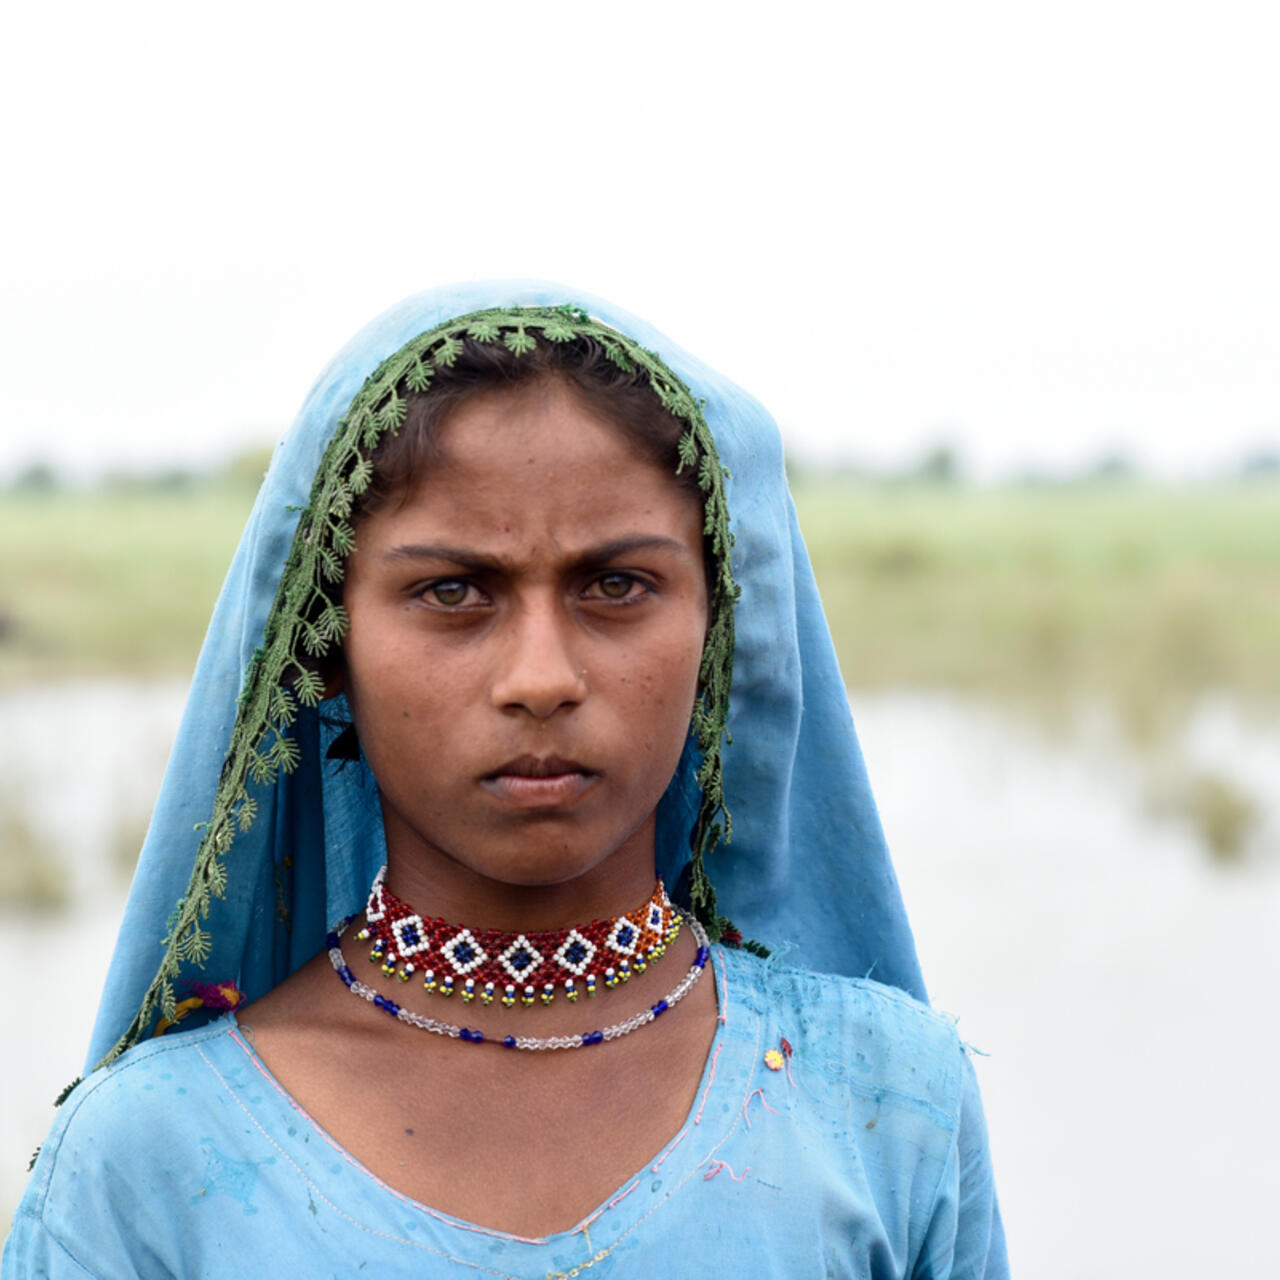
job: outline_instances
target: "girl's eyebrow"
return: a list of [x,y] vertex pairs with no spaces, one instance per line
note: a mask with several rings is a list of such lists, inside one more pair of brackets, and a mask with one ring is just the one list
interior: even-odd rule
[[[410,543],[390,548],[380,557],[386,561],[415,560],[435,560],[457,565],[469,571],[505,571],[513,567],[509,560],[467,548],[438,543],[426,544]],[[634,552],[659,550],[691,557],[691,552],[683,542],[663,535],[636,535],[611,540],[586,549],[575,558],[578,563],[586,565],[606,564]]]

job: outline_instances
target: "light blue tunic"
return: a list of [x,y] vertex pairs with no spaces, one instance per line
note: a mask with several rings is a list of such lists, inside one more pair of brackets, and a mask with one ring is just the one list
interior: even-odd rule
[[[470,1226],[405,1197],[369,1173],[304,1113],[257,1058],[230,1014],[205,1028],[148,1042],[90,1078],[67,1100],[38,1163],[4,1253],[4,1277],[232,1277],[481,1275],[529,1278],[574,1275],[589,1265],[593,1276],[875,1277],[998,1278],[1007,1274],[981,1107],[972,1068],[950,1021],[896,989],[868,981],[815,974],[715,948],[722,1016],[692,1111],[672,1141],[575,1229],[534,1241]],[[763,1056],[785,1038],[794,1050],[785,1070],[773,1072]]]

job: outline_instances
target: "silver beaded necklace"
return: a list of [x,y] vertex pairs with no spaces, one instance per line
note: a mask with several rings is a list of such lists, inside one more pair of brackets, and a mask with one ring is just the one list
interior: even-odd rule
[[650,1023],[686,996],[704,972],[709,958],[709,940],[700,923],[691,916],[683,916],[698,945],[694,963],[673,990],[655,1004],[634,1014],[623,1021],[605,1028],[576,1035],[548,1037],[512,1036],[489,1040],[479,1031],[444,1022],[409,1010],[357,979],[346,963],[340,944],[341,935],[350,923],[349,917],[328,934],[327,943],[329,957],[336,973],[352,993],[378,1007],[403,1024],[436,1034],[473,1043],[491,1043],[511,1049],[538,1051],[588,1047],[624,1036]]

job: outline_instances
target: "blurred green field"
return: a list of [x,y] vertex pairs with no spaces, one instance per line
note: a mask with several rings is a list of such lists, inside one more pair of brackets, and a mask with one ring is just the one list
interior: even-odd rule
[[85,675],[168,676],[190,674],[218,591],[253,500],[253,490],[242,482],[195,482],[169,490],[11,493],[0,496],[0,682],[33,681]]
[[[944,688],[1053,705],[1096,693],[1116,705],[1135,734],[1152,731],[1205,690],[1228,690],[1255,702],[1280,702],[1280,487],[1275,482],[1165,489],[1133,484],[993,488],[801,480],[795,496],[847,680],[856,687]],[[0,494],[0,681],[41,680],[76,675],[180,675],[190,672],[218,589],[252,500],[251,488],[238,480],[208,480],[172,489]]]
[[961,486],[800,485],[797,503],[847,681],[853,686],[947,688],[1066,708],[1088,694],[1106,699],[1135,738],[1159,737],[1201,693],[1231,691],[1253,705],[1280,703],[1280,484],[1260,482],[1171,488],[1126,484],[980,489]]

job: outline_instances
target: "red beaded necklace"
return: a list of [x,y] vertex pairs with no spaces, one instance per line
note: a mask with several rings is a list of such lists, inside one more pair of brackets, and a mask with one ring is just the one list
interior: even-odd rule
[[425,990],[447,996],[459,991],[465,1003],[478,997],[485,1006],[497,999],[504,1006],[550,1004],[559,984],[570,1002],[576,1002],[582,992],[594,996],[599,982],[611,989],[659,958],[680,932],[680,919],[659,878],[649,899],[640,907],[616,918],[548,931],[518,932],[463,927],[417,913],[385,887],[385,864],[373,882],[366,910],[366,926],[355,935],[359,941],[374,941],[369,958],[388,976],[395,974],[402,982],[421,971]]

